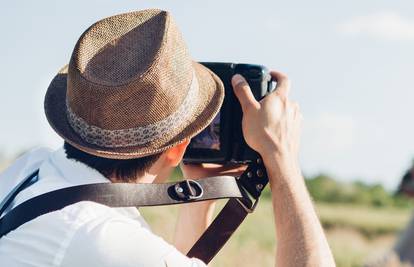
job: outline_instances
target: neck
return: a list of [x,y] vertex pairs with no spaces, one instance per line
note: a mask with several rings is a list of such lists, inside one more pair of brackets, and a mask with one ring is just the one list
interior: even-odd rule
[[[142,175],[140,175],[134,179],[132,179],[127,183],[153,183],[157,176],[146,172]],[[112,183],[124,183],[126,182],[122,179],[116,176],[112,176],[108,178]]]
[[[163,161],[158,160],[153,166],[152,166],[146,171],[142,174],[138,175],[135,179],[131,180],[131,183],[162,183],[166,181],[170,176],[172,171],[173,171],[173,167],[163,164]],[[124,182],[123,180],[118,177],[114,176],[110,176],[109,180],[114,183],[120,183]]]
[[144,174],[137,179],[138,184],[139,183],[162,183],[166,181],[170,176],[175,166],[170,164],[169,164],[167,160],[165,160],[165,154],[163,154]]

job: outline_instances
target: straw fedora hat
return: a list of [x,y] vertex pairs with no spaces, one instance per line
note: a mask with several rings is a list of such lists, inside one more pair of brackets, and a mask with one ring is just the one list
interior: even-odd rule
[[194,136],[208,126],[220,109],[224,96],[223,84],[217,76],[208,69],[192,60],[180,33],[170,14],[161,10],[151,9],[112,16],[94,24],[84,32],[76,44],[69,63],[53,79],[46,93],[44,105],[46,116],[53,129],[66,141],[84,152],[105,158],[122,159],[137,158],[161,152]]

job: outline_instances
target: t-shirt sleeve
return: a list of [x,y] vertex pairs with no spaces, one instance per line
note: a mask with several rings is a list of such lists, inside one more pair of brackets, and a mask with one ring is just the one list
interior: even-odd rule
[[150,231],[137,222],[122,218],[117,219],[111,218],[110,220],[99,222],[94,222],[88,223],[77,229],[68,243],[66,248],[63,253],[61,265],[63,267],[83,266],[118,267],[138,267],[142,266],[149,267],[207,267],[204,263],[197,259],[187,257],[181,253],[174,247],[161,238]]

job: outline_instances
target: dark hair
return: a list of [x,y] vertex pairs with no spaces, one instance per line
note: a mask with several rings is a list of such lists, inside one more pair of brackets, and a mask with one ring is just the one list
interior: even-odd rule
[[107,178],[114,177],[118,180],[125,182],[130,182],[135,181],[138,176],[143,174],[154,164],[156,160],[158,160],[162,153],[160,153],[140,158],[121,160],[123,159],[112,159],[100,157],[84,152],[80,150],[66,142],[64,142],[64,147],[68,159],[72,159],[81,162],[94,169],[95,169]]

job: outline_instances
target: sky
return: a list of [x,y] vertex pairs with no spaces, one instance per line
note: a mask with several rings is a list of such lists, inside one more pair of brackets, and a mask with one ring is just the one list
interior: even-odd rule
[[414,81],[414,2],[410,0],[364,0],[330,1],[326,0],[302,1],[229,1],[142,1],[111,1],[107,0],[83,1],[25,1],[0,1],[0,155],[8,157],[32,147],[39,146],[60,147],[63,141],[50,129],[43,113],[43,97],[50,82],[59,69],[68,62],[75,43],[84,30],[99,19],[124,12],[149,8],[161,8],[171,12],[183,34],[194,60],[261,64],[288,74],[292,82],[291,98],[299,103],[304,117],[302,148],[300,158],[304,174],[308,176],[325,173],[344,181],[359,179],[368,183],[381,183],[390,189],[394,188],[414,158]]

